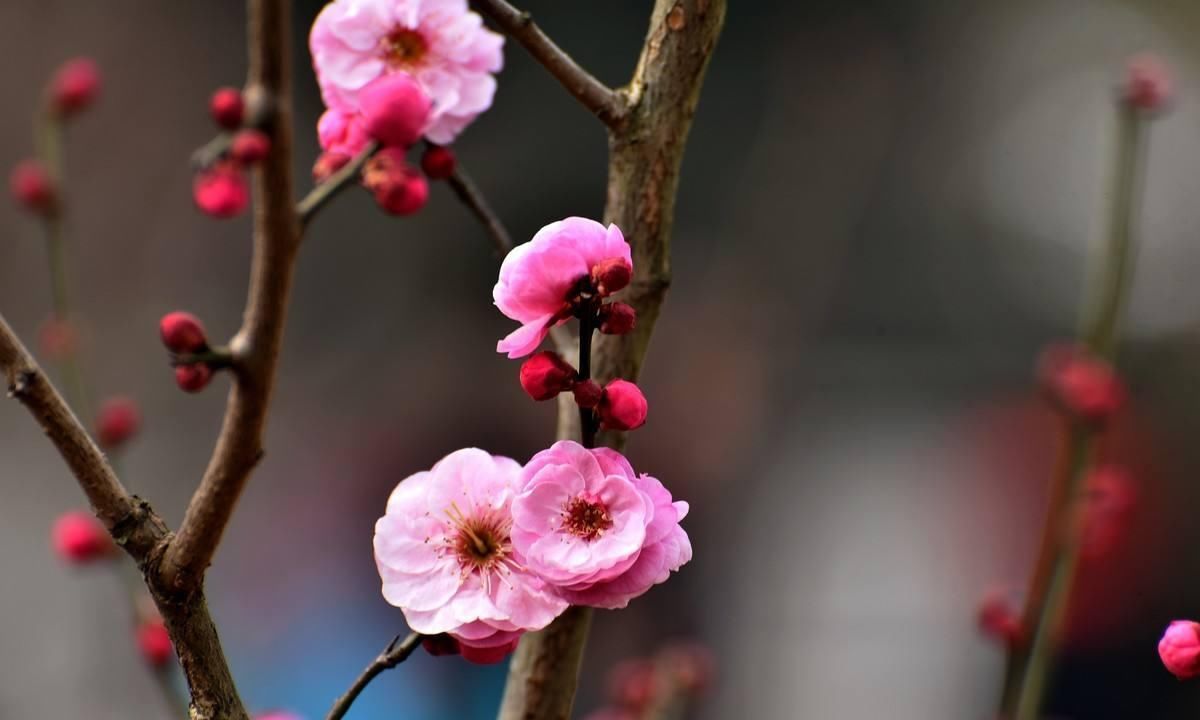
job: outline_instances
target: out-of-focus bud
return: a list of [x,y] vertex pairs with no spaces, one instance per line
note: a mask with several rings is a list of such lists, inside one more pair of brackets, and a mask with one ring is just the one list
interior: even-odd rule
[[165,347],[173,353],[182,354],[198,353],[207,349],[208,343],[203,325],[197,317],[190,313],[182,311],[176,311],[164,315],[160,322],[160,336]]
[[242,213],[248,205],[250,193],[247,181],[241,167],[234,161],[219,162],[198,172],[193,182],[193,195],[196,206],[207,215],[217,218],[232,218]]
[[1054,403],[1068,413],[1090,423],[1104,423],[1123,406],[1126,395],[1123,385],[1111,366],[1102,360],[1089,356],[1083,349],[1070,346],[1056,346],[1044,351],[1039,362],[1039,373],[1042,382]]
[[1200,675],[1200,624],[1186,620],[1176,620],[1171,622],[1165,631],[1158,645],[1159,654],[1166,669],[1180,679],[1189,679]]
[[593,409],[598,406],[602,399],[604,391],[595,381],[590,379],[582,382],[577,382],[572,388],[573,395],[578,406],[585,409]]
[[173,654],[173,647],[167,630],[162,620],[157,618],[141,622],[136,630],[136,641],[140,652],[144,660],[152,667],[158,669],[166,666]]
[[421,166],[426,175],[432,180],[445,180],[454,174],[456,167],[456,156],[450,148],[442,146],[430,146],[424,153],[421,159]]
[[239,130],[234,136],[230,148],[230,155],[236,161],[244,165],[254,165],[265,159],[269,153],[271,146],[270,138],[260,130],[252,129]]
[[520,370],[520,383],[525,392],[536,401],[548,400],[571,388],[577,377],[577,371],[558,354],[550,351],[542,351],[531,356],[522,363]]
[[406,163],[403,150],[396,147],[387,147],[376,153],[365,165],[362,173],[363,183],[373,194],[378,205],[386,212],[397,215],[410,215],[420,210],[426,203],[429,191],[428,184],[422,175]]
[[714,653],[708,646],[694,642],[680,642],[669,645],[660,652],[658,658],[658,665],[672,674],[675,684],[680,690],[692,694],[698,694],[712,685],[716,670],[716,662]]
[[18,163],[13,169],[10,175],[10,192],[17,203],[28,211],[39,214],[46,214],[54,209],[56,202],[56,193],[53,182],[43,164],[36,160],[29,159]]
[[613,703],[624,709],[637,711],[647,708],[654,699],[658,683],[655,663],[649,659],[635,658],[621,661],[610,670],[607,680],[608,695]]
[[95,517],[91,513],[80,510],[65,512],[55,520],[51,530],[51,544],[56,555],[65,562],[77,565],[88,564],[100,559],[114,556],[116,547],[109,534]]
[[93,103],[100,91],[100,71],[94,60],[84,57],[68,60],[56,72],[49,87],[51,108],[59,117],[69,117],[85,109]]
[[312,170],[313,181],[318,184],[325,182],[330,177],[347,164],[352,158],[348,155],[339,152],[329,151],[321,154],[314,163]]
[[189,365],[181,365],[174,368],[175,381],[179,388],[189,393],[197,393],[204,389],[211,381],[213,374],[212,370],[207,364],[200,363]]
[[109,451],[117,449],[124,444],[136,434],[140,425],[140,414],[137,404],[130,398],[117,396],[106,400],[101,406],[96,418],[95,429],[98,445]]
[[1122,467],[1110,464],[1097,467],[1090,472],[1086,480],[1085,495],[1082,507],[1082,524],[1080,542],[1080,552],[1085,559],[1093,560],[1103,557],[1119,545],[1126,532],[1131,513],[1136,501],[1136,487],[1128,472]]
[[601,306],[598,317],[599,321],[598,329],[601,333],[615,335],[625,335],[634,329],[636,321],[636,313],[633,307],[623,302],[610,302]]
[[632,267],[628,261],[623,258],[610,258],[599,263],[591,268],[591,277],[593,284],[600,295],[605,296],[615,293],[626,287],[632,278]]
[[235,130],[243,124],[245,112],[245,103],[241,90],[230,87],[223,87],[215,91],[211,97],[209,105],[210,113],[215,123],[220,127],[227,130]]
[[412,145],[421,137],[430,115],[431,105],[429,98],[414,79],[406,73],[390,73],[377,78],[363,87],[358,96],[360,108],[368,134],[385,146],[406,148]]
[[636,429],[645,423],[648,412],[648,402],[638,386],[625,380],[618,379],[612,381],[605,386],[602,398],[597,408],[603,426],[615,430],[624,431]]
[[1152,55],[1138,55],[1128,62],[1122,93],[1123,99],[1133,107],[1147,111],[1159,111],[1165,109],[1172,100],[1173,90],[1173,83],[1170,72],[1161,59]]
[[992,591],[987,594],[979,605],[977,616],[977,623],[981,633],[1010,647],[1021,641],[1023,632],[1021,619],[1018,612],[1004,593],[997,591]]
[[50,317],[45,320],[38,330],[38,346],[42,353],[51,360],[61,360],[74,354],[78,347],[78,337],[74,326],[70,321],[56,317]]

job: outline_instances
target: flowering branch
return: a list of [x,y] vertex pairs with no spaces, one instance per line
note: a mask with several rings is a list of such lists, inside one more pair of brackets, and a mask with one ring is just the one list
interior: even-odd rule
[[249,96],[265,98],[267,113],[265,126],[271,135],[271,148],[255,176],[254,248],[250,284],[242,327],[231,341],[234,380],[218,442],[208,467],[188,507],[175,540],[170,545],[162,562],[167,586],[183,592],[199,588],[246,481],[263,454],[262,441],[283,332],[296,255],[300,242],[300,222],[295,210],[291,171],[292,127],[290,112],[291,78],[289,39],[290,4],[282,0],[249,0]]
[[[636,329],[625,335],[603,335],[597,340],[593,357],[593,375],[601,382],[617,377],[636,380],[670,280],[670,238],[680,167],[706,69],[722,28],[726,7],[725,0],[656,0],[643,50],[630,84],[621,91],[627,102],[618,122],[610,122],[609,178],[605,219],[621,228],[632,244],[635,276],[623,299],[636,309]],[[564,720],[570,715],[592,612],[589,608],[571,607],[543,631],[526,634],[515,653],[498,719],[519,720],[531,717]],[[520,40],[533,24],[502,2],[477,1],[476,5]],[[561,438],[578,433],[579,414],[571,402],[559,403]],[[601,444],[620,449],[624,442],[624,433],[605,430],[600,437]]]
[[504,0],[472,0],[471,5],[490,18],[507,34],[522,44],[530,54],[550,72],[573,96],[611,128],[618,128],[627,110],[617,92],[606,86],[580,66],[535,24],[530,13],[517,9]]
[[327,716],[327,720],[339,720],[343,718],[357,698],[372,680],[384,671],[395,667],[406,659],[420,646],[423,635],[413,632],[402,640],[398,634],[389,644],[363,671],[346,693],[336,701]]

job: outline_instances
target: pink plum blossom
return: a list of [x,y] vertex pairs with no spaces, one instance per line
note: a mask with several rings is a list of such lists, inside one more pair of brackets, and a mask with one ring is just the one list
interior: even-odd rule
[[691,559],[692,550],[688,536],[678,524],[688,511],[688,503],[675,500],[657,478],[637,473],[620,453],[607,448],[587,449],[572,441],[561,441],[534,456],[524,468],[522,490],[512,502],[512,541],[516,552],[524,558],[525,566],[555,585],[572,604],[618,609],[660,582]]
[[564,323],[572,314],[571,298],[580,291],[581,281],[589,282],[593,268],[616,260],[632,268],[631,250],[618,227],[579,217],[570,217],[545,226],[528,242],[513,249],[504,259],[493,294],[495,304],[504,315],[523,324],[497,344],[497,351],[516,359],[532,353],[555,325]]
[[481,113],[491,106],[497,83],[492,75],[503,67],[503,37],[485,28],[479,15],[469,10],[467,0],[336,0],[325,7],[315,21],[310,34],[310,47],[321,93],[328,109],[354,114],[360,110],[360,93],[367,84],[383,75],[404,71],[417,81],[433,103],[433,111],[424,134],[432,143],[448,144]]
[[385,515],[375,524],[374,549],[385,600],[401,609],[411,629],[424,634],[448,633],[458,641],[466,658],[480,662],[494,662],[509,653],[522,633],[547,626],[568,604],[541,579],[527,571],[510,538],[512,525],[510,505],[522,473],[518,462],[473,448],[455,451],[438,462],[430,471],[416,473],[402,481],[389,497]]

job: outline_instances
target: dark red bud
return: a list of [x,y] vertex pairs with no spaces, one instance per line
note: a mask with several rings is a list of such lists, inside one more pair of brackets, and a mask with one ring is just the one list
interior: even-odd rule
[[618,378],[605,386],[603,396],[597,410],[604,427],[621,431],[633,430],[644,424],[648,413],[648,404],[645,397],[636,384]]
[[547,400],[572,387],[577,376],[576,370],[559,355],[550,351],[543,351],[533,355],[523,362],[520,369],[520,382],[522,387],[529,396],[537,401]]
[[591,278],[593,283],[600,295],[605,296],[618,292],[628,285],[632,277],[632,265],[623,258],[610,258],[599,263],[591,269]]
[[245,103],[241,91],[231,87],[224,87],[215,91],[210,100],[210,112],[217,125],[227,130],[234,130],[240,127],[243,123],[245,111]]
[[575,384],[572,390],[576,402],[581,408],[588,409],[592,409],[598,406],[603,396],[603,389],[594,381],[589,379]]
[[456,157],[452,149],[442,146],[430,146],[424,153],[421,159],[421,166],[426,175],[432,180],[444,180],[452,176],[456,168]]
[[208,365],[200,363],[191,365],[183,365],[173,368],[177,385],[186,392],[196,393],[204,389],[212,379],[213,371]]
[[257,164],[266,158],[269,153],[271,145],[270,138],[263,132],[253,129],[245,129],[237,132],[232,140],[230,152],[232,158],[238,162],[247,165]]
[[633,307],[625,303],[619,302],[612,302],[601,306],[599,313],[599,331],[604,334],[623,335],[632,331],[636,323],[636,313]]
[[166,314],[160,321],[160,336],[165,347],[172,352],[180,354],[201,352],[208,348],[208,344],[205,331],[199,319],[190,313],[178,311]]
[[105,401],[97,414],[95,429],[98,444],[106,450],[113,450],[121,446],[136,434],[140,425],[140,413],[135,401],[125,397],[114,397]]

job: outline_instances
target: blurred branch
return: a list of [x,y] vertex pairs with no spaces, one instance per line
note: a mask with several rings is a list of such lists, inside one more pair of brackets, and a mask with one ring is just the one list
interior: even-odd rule
[[357,698],[372,680],[384,671],[395,667],[409,657],[420,645],[423,636],[415,632],[410,634],[401,641],[401,636],[396,636],[382,652],[363,671],[346,693],[335,702],[327,716],[327,720],[339,720],[343,718]]
[[626,109],[618,93],[606,86],[576,63],[571,57],[551,40],[534,22],[530,13],[518,10],[503,0],[471,0],[471,5],[495,22],[505,33],[515,39],[562,84],[564,88],[607,125],[615,129],[623,119]]
[[[617,122],[610,122],[609,174],[605,220],[619,226],[632,246],[635,275],[622,300],[634,306],[638,320],[634,331],[624,336],[604,335],[598,337],[593,357],[593,375],[601,384],[615,377],[636,380],[670,281],[670,241],[681,163],[707,66],[720,34],[726,10],[726,0],[656,0],[642,51],[631,83],[621,91],[627,103]],[[566,720],[570,715],[592,612],[589,608],[572,607],[542,631],[523,636],[512,663],[498,720]],[[574,437],[579,433],[577,408],[570,402],[560,402],[559,437]],[[602,432],[599,443],[619,449],[624,445],[624,433]],[[503,3],[475,2],[482,8],[502,6],[515,13]]]
[[447,180],[455,194],[480,221],[492,239],[497,257],[502,258],[513,248],[513,243],[510,235],[499,218],[490,207],[483,195],[460,165]]

